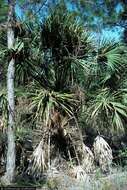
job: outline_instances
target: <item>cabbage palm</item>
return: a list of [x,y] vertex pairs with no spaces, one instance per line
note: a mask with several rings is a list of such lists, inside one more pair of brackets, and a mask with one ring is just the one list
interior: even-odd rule
[[[75,155],[77,163],[79,163],[77,154],[75,148],[75,139],[80,138],[79,132],[73,134],[73,139],[71,136],[73,131],[72,127],[68,128],[66,127],[66,133],[62,123],[64,119],[67,118],[66,126],[70,126],[68,125],[70,120],[76,128],[77,128],[77,112],[80,105],[79,96],[74,89],[76,89],[75,86],[81,83],[81,76],[82,78],[86,75],[84,74],[89,72],[89,66],[84,58],[86,58],[91,52],[91,41],[89,35],[85,32],[83,27],[79,21],[75,19],[72,13],[58,7],[57,7],[46,20],[43,24],[42,29],[41,35],[42,45],[38,52],[42,55],[42,59],[36,63],[34,62],[35,58],[28,60],[33,63],[30,69],[30,74],[34,80],[35,84],[32,88],[30,97],[32,97],[32,102],[30,108],[33,112],[33,116],[36,121],[42,121],[42,128],[43,134],[49,134],[45,137],[43,137],[44,141],[42,144],[46,144],[43,148],[42,152],[34,151],[40,153],[37,160],[37,156],[33,154],[33,160],[34,166],[44,165],[44,169],[46,163],[49,167],[52,157],[52,146],[56,143],[55,147],[56,149],[61,146],[63,148],[58,148],[60,153],[61,149],[64,153],[67,160],[70,154],[70,157]],[[44,160],[48,160],[48,163],[42,159],[43,155],[47,156]],[[54,120],[54,116],[58,116],[56,120]],[[42,165],[39,160],[43,160]],[[67,144],[71,141],[72,145]],[[40,149],[40,144],[37,149],[41,150]],[[74,152],[69,154],[68,151]],[[71,151],[69,148],[71,145]],[[56,141],[59,139],[59,142]],[[76,129],[75,130],[80,131]]]
[[79,70],[84,72],[87,67],[87,66],[84,60],[83,62],[83,57],[88,56],[89,52],[91,49],[91,42],[90,37],[88,33],[84,31],[84,29],[82,25],[74,16],[71,12],[67,12],[66,8],[64,7],[65,8],[56,7],[56,8],[46,20],[42,26],[42,44],[44,53],[50,52],[49,53],[49,57],[51,58],[50,63],[47,63],[47,70],[50,65],[52,65],[53,70],[55,71],[54,76],[54,86],[56,90],[61,90],[70,86],[76,82],[78,74],[77,74]]
[[[45,108],[50,101],[50,106],[53,104],[56,110],[62,109],[68,114],[72,115],[73,111],[73,107],[75,108],[75,103],[77,102],[76,98],[77,98],[74,94],[75,92],[72,93],[73,89],[72,87],[81,82],[81,76],[84,77],[85,73],[89,73],[89,66],[85,59],[92,52],[91,48],[92,46],[90,37],[84,29],[81,23],[76,19],[72,13],[62,8],[61,10],[59,6],[55,8],[55,9],[42,25],[42,29],[41,36],[42,43],[41,46],[37,40],[38,37],[35,36],[31,44],[32,48],[31,47],[30,55],[27,60],[29,71],[29,75],[34,79],[35,83],[35,88],[32,93],[33,99],[33,105],[37,105],[35,106],[38,107],[36,114],[42,116],[45,111]],[[39,91],[37,85],[39,82]],[[73,102],[74,104],[70,104]],[[37,47],[38,42],[38,49]]]
[[[72,13],[68,12],[68,13],[63,9],[56,8],[46,20],[43,24],[41,35],[42,45],[39,51],[43,58],[43,62],[39,62],[39,64],[33,64],[33,69],[31,66],[31,74],[35,80],[39,83],[40,87],[32,92],[32,109],[34,113],[34,118],[40,119],[44,122],[43,126],[47,127],[48,135],[46,142],[51,142],[44,146],[48,147],[52,142],[51,141],[54,128],[49,129],[52,125],[52,118],[55,113],[59,112],[61,117],[66,117],[70,118],[73,117],[77,119],[77,110],[76,106],[79,105],[77,99],[79,98],[73,90],[75,85],[77,85],[84,88],[87,102],[85,101],[81,103],[88,109],[84,114],[85,118],[87,118],[86,123],[87,125],[91,124],[98,129],[110,127],[110,129],[123,130],[124,128],[125,119],[127,116],[127,110],[123,98],[123,93],[118,93],[120,88],[120,79],[123,79],[122,71],[126,69],[126,47],[122,44],[111,41],[101,40],[99,45],[91,43],[92,40],[89,35],[84,29],[80,22],[73,17]],[[42,155],[40,152],[40,158],[47,154],[50,157],[48,153],[45,152],[48,148],[43,148]],[[33,155],[34,166],[38,163],[37,157]],[[59,129],[59,124],[56,122],[55,126]],[[69,135],[69,129],[65,132]],[[66,143],[66,138],[64,135],[64,140]],[[56,133],[61,137],[59,132]],[[45,167],[45,162],[43,162],[43,163]],[[51,148],[49,152],[51,153]]]
[[[51,13],[42,25],[41,34],[38,26],[36,29],[32,28],[23,38],[19,40],[18,48],[12,50],[16,52],[16,83],[25,86],[29,92],[28,97],[30,101],[30,105],[29,107],[32,113],[32,118],[36,122],[41,121],[43,137],[43,139],[33,154],[33,162],[35,167],[38,163],[37,169],[40,166],[46,168],[48,164],[50,166],[52,147],[55,146],[56,150],[62,144],[65,149],[64,151],[68,151],[65,158],[76,157],[79,164],[76,147],[76,139],[79,139],[78,127],[78,118],[81,105],[86,108],[83,118],[88,126],[92,125],[98,129],[110,127],[119,130],[124,129],[125,125],[124,126],[127,115],[126,102],[126,81],[127,65],[126,67],[127,50],[123,44],[111,41],[101,40],[99,44],[95,43],[90,36],[84,29],[83,25],[79,21],[73,14],[65,9],[58,6]],[[83,97],[85,93],[85,98],[81,100],[81,90],[75,91],[81,88],[83,93]],[[54,116],[59,116],[59,120],[54,120]],[[28,32],[30,27],[28,25],[25,29]],[[61,124],[66,120],[65,125]],[[84,142],[80,139],[81,144]],[[73,129],[73,125],[77,127]],[[57,147],[53,144],[57,143]]]

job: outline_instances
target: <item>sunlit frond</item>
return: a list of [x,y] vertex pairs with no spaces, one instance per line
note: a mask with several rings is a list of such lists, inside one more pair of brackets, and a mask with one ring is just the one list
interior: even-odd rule
[[[94,121],[94,120],[98,121],[101,120],[103,125],[107,120],[108,124],[107,127],[113,128],[117,130],[124,130],[124,118],[126,118],[127,116],[127,107],[117,98],[117,94],[112,94],[108,89],[104,89],[100,91],[99,91],[95,98],[92,100],[89,106],[88,112],[90,117],[89,117],[88,121],[90,119]],[[99,122],[98,123],[99,125]]]

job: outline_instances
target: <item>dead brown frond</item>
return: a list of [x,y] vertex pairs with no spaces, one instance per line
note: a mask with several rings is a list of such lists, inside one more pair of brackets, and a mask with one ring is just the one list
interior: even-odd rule
[[33,164],[32,165],[32,169],[34,172],[38,170],[40,172],[44,171],[47,167],[46,162],[45,158],[46,160],[46,154],[44,148],[44,144],[43,140],[42,140],[34,151],[32,157]]
[[83,181],[87,183],[88,183],[90,179],[89,178],[88,174],[86,172],[82,167],[83,166],[75,166],[70,170],[71,172],[71,177],[75,178],[79,181]]
[[89,147],[87,147],[83,142],[83,154],[82,165],[83,169],[87,172],[85,173],[89,173],[94,170],[94,156],[92,152]]
[[112,150],[108,143],[100,136],[97,136],[95,139],[93,146],[94,150],[95,159],[99,164],[99,165],[103,172],[105,172],[109,171],[112,161],[113,157],[112,154]]

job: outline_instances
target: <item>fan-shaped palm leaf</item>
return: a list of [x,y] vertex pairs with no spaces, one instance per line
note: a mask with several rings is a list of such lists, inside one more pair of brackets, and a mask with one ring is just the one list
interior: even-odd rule
[[92,100],[89,106],[88,112],[91,119],[94,120],[100,120],[103,125],[106,120],[108,123],[108,125],[106,126],[111,125],[108,127],[116,127],[117,130],[124,129],[124,118],[126,118],[127,116],[127,108],[118,98],[116,93],[112,94],[108,89],[104,89],[100,91],[99,91],[95,98]]
[[118,85],[117,81],[119,81],[122,76],[121,76],[123,71],[127,68],[126,60],[127,56],[126,46],[117,42],[110,41],[103,39],[101,39],[98,47],[95,48],[98,50],[95,50],[97,53],[95,58],[93,58],[92,69],[92,76],[96,78],[95,79],[100,86],[105,85],[112,88],[116,87]]
[[41,90],[37,90],[32,96],[33,102],[32,100],[31,109],[36,110],[35,118],[37,118],[44,121],[46,126],[50,120],[55,110],[60,110],[58,111],[63,112],[70,116],[72,116],[74,114],[73,111],[73,107],[77,105],[78,101],[74,98],[74,94],[64,93],[56,92],[52,91],[48,91],[43,89]]

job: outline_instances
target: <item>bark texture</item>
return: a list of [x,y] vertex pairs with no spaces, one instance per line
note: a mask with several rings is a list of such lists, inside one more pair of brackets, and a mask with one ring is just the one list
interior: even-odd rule
[[[12,55],[10,62],[9,60],[7,75],[7,88],[8,106],[8,111],[9,115],[8,122],[8,134],[7,132],[8,140],[7,158],[6,171],[6,172],[2,179],[3,183],[7,185],[11,183],[12,183],[13,179],[14,179],[15,163],[15,142],[14,125],[14,87],[14,82],[15,64],[15,60]],[[13,28],[14,24],[14,16],[15,0],[8,0],[9,9],[8,14],[8,22],[7,37],[7,41],[8,49],[12,49],[15,41],[14,36],[14,32]]]

